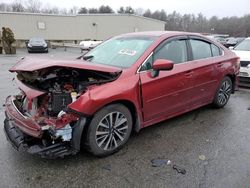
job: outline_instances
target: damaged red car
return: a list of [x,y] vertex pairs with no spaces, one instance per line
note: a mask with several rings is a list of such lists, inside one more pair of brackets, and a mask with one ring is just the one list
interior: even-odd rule
[[39,155],[46,158],[62,157],[78,153],[83,146],[95,156],[105,156],[113,153],[121,148],[128,140],[132,131],[138,131],[143,128],[156,123],[184,113],[208,104],[212,104],[219,109],[226,105],[230,96],[237,87],[237,78],[240,66],[239,59],[235,54],[216,42],[198,34],[178,32],[140,32],[116,36],[104,42],[91,51],[75,60],[70,61],[62,60],[38,59],[29,57],[23,58],[9,70],[17,75],[15,79],[20,90],[19,94],[7,97],[5,105],[6,118],[4,122],[4,129],[8,140],[17,150]]

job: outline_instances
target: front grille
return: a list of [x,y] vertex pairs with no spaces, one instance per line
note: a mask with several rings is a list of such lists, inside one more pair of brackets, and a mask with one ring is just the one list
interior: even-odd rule
[[250,63],[250,61],[240,61],[241,67],[247,67]]
[[248,77],[250,76],[247,72],[240,72],[239,76]]
[[44,47],[42,46],[32,46],[32,49],[44,49]]

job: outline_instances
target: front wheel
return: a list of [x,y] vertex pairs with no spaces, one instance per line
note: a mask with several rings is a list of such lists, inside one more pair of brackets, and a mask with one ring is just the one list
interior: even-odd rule
[[233,87],[231,79],[229,77],[225,77],[221,82],[219,87],[217,91],[213,101],[213,105],[217,108],[221,108],[225,106],[227,103],[229,99],[232,92]]
[[95,114],[89,126],[87,131],[86,144],[88,150],[93,154],[97,156],[105,156],[113,153],[119,150],[128,140],[131,133],[132,127],[132,123],[133,123],[131,114],[127,107],[123,105],[119,104],[113,104],[103,108]]

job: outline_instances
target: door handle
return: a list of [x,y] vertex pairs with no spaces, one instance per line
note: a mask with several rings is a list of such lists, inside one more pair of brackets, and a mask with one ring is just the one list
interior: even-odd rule
[[218,67],[222,67],[224,65],[222,63],[218,63],[217,66]]
[[186,77],[191,77],[193,75],[193,71],[188,71],[184,74],[185,76]]

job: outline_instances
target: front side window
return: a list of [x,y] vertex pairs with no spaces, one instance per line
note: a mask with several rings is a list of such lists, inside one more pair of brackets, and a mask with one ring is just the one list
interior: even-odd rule
[[114,38],[107,41],[99,45],[88,53],[83,56],[83,59],[85,59],[89,61],[94,63],[107,65],[124,68],[127,68],[133,65],[145,51],[154,41],[156,39],[153,37],[117,37],[119,38]]
[[174,40],[167,43],[161,48],[155,52],[154,57],[154,61],[158,59],[164,59],[173,61],[175,63],[179,63],[186,62],[187,60],[187,51],[186,40]]
[[179,63],[186,62],[188,58],[187,57],[187,49],[186,40],[173,40],[171,41],[166,43],[161,46],[160,46],[154,51],[153,55],[150,55],[150,56],[144,63],[141,67],[140,71],[143,71],[152,69],[152,65],[155,60],[160,59],[164,59],[174,61],[172,62],[176,64]]
[[191,38],[190,43],[192,49],[193,55],[193,60],[203,59],[207,58],[212,57],[212,53],[210,45],[210,43],[204,41],[193,39],[192,40]]

